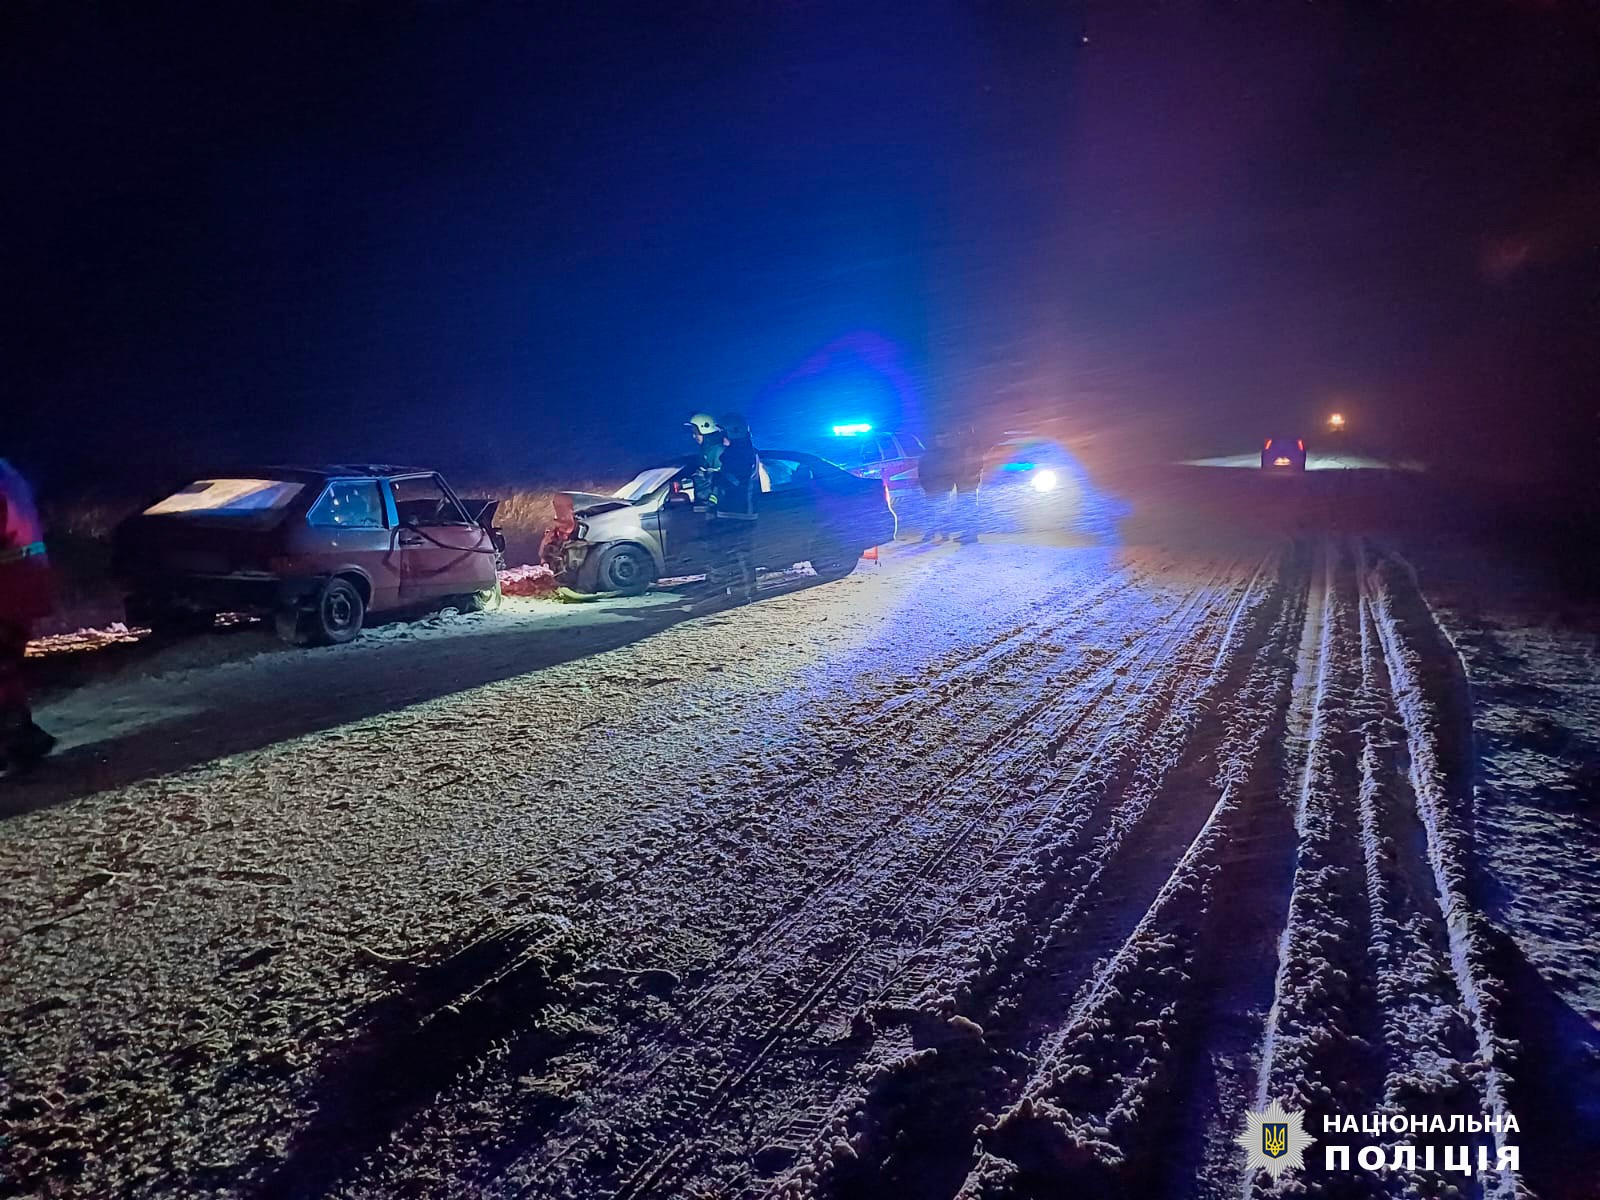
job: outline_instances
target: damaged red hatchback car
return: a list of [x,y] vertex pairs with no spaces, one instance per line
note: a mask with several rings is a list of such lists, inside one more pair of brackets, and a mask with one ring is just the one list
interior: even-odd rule
[[309,468],[262,468],[193,480],[124,523],[116,533],[115,570],[128,589],[126,608],[130,623],[171,631],[209,627],[218,612],[249,612],[273,616],[282,637],[301,644],[348,642],[359,633],[368,613],[450,604],[469,609],[492,607],[499,602],[498,575],[504,540],[492,524],[497,501],[460,499],[437,472],[362,464]]

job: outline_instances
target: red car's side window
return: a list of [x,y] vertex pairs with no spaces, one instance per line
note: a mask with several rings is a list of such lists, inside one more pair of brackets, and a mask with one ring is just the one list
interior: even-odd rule
[[391,484],[401,525],[438,526],[471,524],[466,515],[432,476],[411,476],[394,479]]
[[377,481],[332,481],[308,513],[308,523],[315,527],[361,528],[381,528],[385,526],[385,507]]

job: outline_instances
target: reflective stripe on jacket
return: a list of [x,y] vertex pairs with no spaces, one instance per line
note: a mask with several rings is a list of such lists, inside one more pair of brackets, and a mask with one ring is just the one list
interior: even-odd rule
[[43,541],[37,541],[24,546],[12,549],[0,550],[0,563],[16,561],[33,556],[41,556],[46,553]]

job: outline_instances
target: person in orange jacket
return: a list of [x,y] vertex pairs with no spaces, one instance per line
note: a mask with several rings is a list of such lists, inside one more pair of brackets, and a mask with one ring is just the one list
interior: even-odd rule
[[0,771],[25,768],[49,753],[56,740],[34,723],[25,688],[23,662],[33,622],[50,614],[54,608],[53,579],[43,540],[42,529],[30,487],[10,463],[0,457]]

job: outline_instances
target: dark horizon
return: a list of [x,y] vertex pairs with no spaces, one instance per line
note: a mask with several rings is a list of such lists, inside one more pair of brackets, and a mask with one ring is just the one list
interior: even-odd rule
[[1091,428],[1130,423],[1207,451],[1342,409],[1385,445],[1463,466],[1581,474],[1596,443],[1600,153],[1593,10],[1579,5],[1481,2],[1438,8],[1055,5],[1020,2],[928,5],[896,16],[845,6],[625,6],[552,13],[503,4],[147,6],[141,12],[35,3],[8,8],[0,57],[8,130],[13,416],[4,450],[50,481],[137,463],[346,458],[425,460],[511,478],[576,475],[677,443],[688,411],[746,409],[760,429],[808,432],[854,416],[917,427],[1051,411]]

